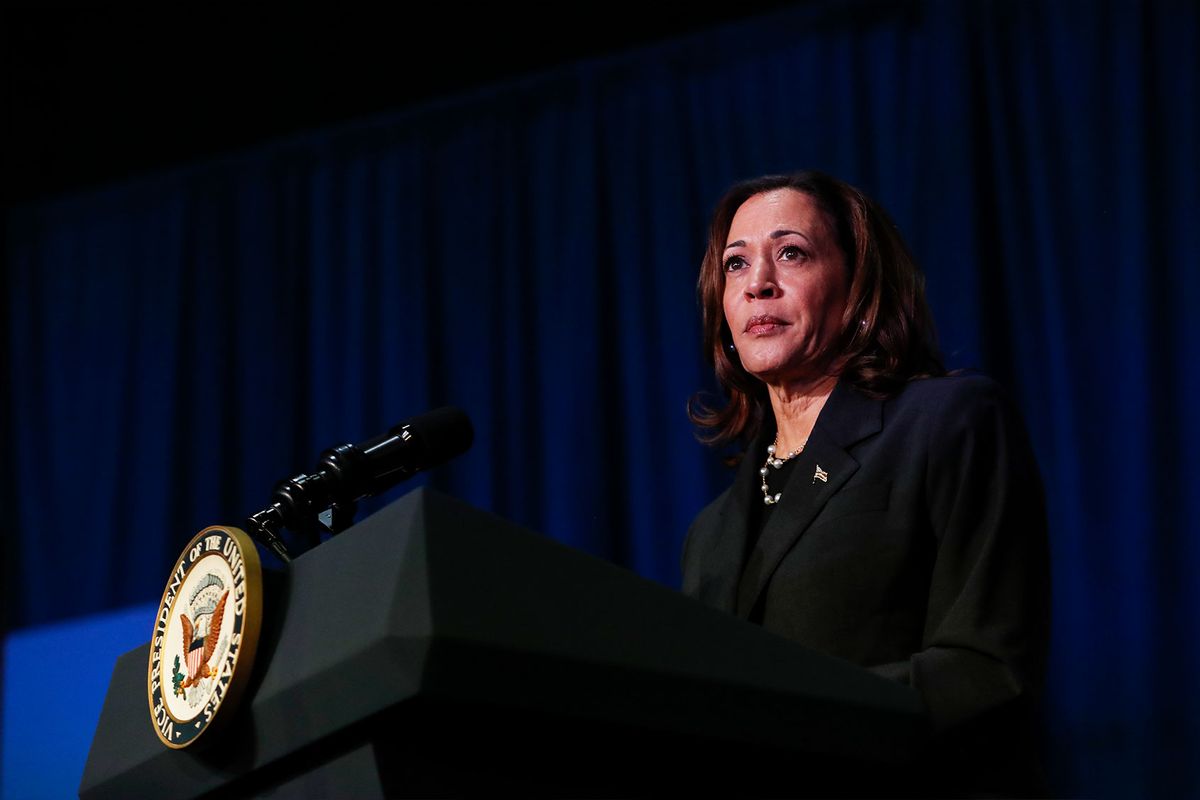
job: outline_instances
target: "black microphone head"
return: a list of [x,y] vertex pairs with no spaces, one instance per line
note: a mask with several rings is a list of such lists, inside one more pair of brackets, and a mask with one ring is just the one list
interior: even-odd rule
[[445,406],[412,418],[396,428],[391,432],[398,435],[403,428],[407,427],[414,438],[418,440],[423,452],[423,468],[438,466],[465,452],[471,447],[474,437],[474,429],[469,417],[462,409],[452,406]]

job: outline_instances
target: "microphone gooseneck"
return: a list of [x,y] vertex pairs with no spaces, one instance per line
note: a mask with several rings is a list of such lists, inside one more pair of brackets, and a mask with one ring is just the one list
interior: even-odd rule
[[467,413],[456,407],[446,406],[412,418],[393,427],[386,433],[360,444],[340,444],[325,450],[320,456],[317,470],[310,474],[300,474],[280,482],[275,489],[269,506],[247,518],[248,531],[285,563],[291,560],[279,534],[282,528],[312,533],[319,523],[332,533],[339,533],[351,524],[358,500],[381,493],[422,471],[442,465],[470,448],[474,437],[473,427]]

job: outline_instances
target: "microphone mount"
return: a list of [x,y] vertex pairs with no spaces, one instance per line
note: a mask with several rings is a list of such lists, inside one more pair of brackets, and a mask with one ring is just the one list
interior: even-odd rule
[[342,444],[327,449],[320,456],[317,471],[311,474],[300,474],[280,482],[275,488],[270,505],[248,517],[245,524],[249,532],[285,563],[290,562],[289,553],[279,533],[286,527],[304,535],[315,545],[320,541],[321,530],[337,535],[353,524],[359,500],[377,494],[422,471],[442,464],[467,450],[473,441],[473,428],[466,414],[456,407],[444,407],[396,425],[386,433],[360,445]]

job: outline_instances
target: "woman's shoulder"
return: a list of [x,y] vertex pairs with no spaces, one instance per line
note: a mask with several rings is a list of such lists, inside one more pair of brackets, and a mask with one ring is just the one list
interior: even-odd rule
[[908,382],[889,402],[898,406],[908,406],[924,408],[978,408],[999,407],[1012,408],[1013,399],[1008,389],[992,377],[984,373],[963,371],[941,376],[915,379]]
[[931,428],[931,435],[941,438],[985,428],[1024,427],[1024,421],[1018,405],[1009,389],[991,376],[975,372],[963,372],[942,376],[917,379],[908,382],[901,391],[885,401],[884,419],[903,425],[914,425]]
[[719,494],[702,508],[693,518],[691,528],[714,526],[721,518],[726,501],[732,491],[732,487],[727,487]]

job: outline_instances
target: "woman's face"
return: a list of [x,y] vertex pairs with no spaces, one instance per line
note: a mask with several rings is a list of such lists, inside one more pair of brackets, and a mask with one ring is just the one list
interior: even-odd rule
[[845,260],[828,219],[807,194],[786,188],[758,194],[745,201],[736,211],[726,241],[723,262],[725,281],[723,303],[725,316],[742,365],[750,373],[772,386],[815,379],[824,376],[830,349],[839,332],[848,292]]

